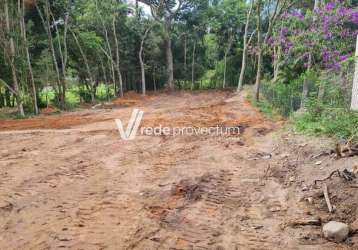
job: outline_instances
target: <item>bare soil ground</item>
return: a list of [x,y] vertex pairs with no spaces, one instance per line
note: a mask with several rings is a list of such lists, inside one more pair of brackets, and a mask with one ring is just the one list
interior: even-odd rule
[[[356,219],[358,198],[356,190],[337,176],[327,181],[336,210],[334,214],[328,214],[323,198],[317,195],[321,189],[313,185],[314,180],[326,177],[332,170],[349,168],[358,163],[357,158],[334,160],[328,156],[312,157],[331,147],[331,141],[304,137],[282,129],[282,122],[269,121],[247,102],[244,96],[222,91],[208,91],[191,93],[157,94],[142,99],[135,95],[93,109],[86,109],[64,114],[45,116],[24,120],[0,120],[0,208],[0,249],[358,249],[357,236],[352,234],[346,242],[339,244],[326,241],[321,235],[321,226],[293,226],[293,221],[318,217],[324,222],[333,218],[350,224]],[[132,141],[121,140],[114,121],[118,118],[128,121],[134,106],[145,112],[142,126],[183,126],[206,127],[219,125],[240,127],[243,134],[221,137],[203,135],[153,136],[138,136]]]

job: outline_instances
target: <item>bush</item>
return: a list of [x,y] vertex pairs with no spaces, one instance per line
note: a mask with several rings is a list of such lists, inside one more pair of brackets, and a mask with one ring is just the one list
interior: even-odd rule
[[303,82],[300,78],[291,82],[291,84],[287,84],[282,82],[272,83],[264,83],[262,86],[262,92],[267,101],[271,103],[274,108],[282,115],[287,117],[293,112],[300,108],[301,99],[302,85]]
[[307,112],[293,117],[294,125],[298,130],[311,134],[335,136],[341,139],[346,139],[350,138],[357,139],[358,133],[358,113],[349,110],[344,108],[339,108],[329,107],[322,104],[322,103],[315,100],[310,100],[307,105]]
[[[294,126],[300,131],[312,134],[335,136],[341,139],[346,139],[354,137],[358,137],[358,114],[349,110],[350,105],[351,79],[349,78],[344,79],[339,76],[325,72],[316,72],[312,71],[300,76],[296,79],[289,81],[282,77],[278,82],[272,83],[264,83],[262,87],[262,91],[265,98],[271,105],[274,110],[287,117],[291,117]],[[303,83],[307,76],[310,83],[309,97],[305,104],[305,108],[304,113],[295,113],[300,108]],[[324,94],[319,99],[318,94],[321,83],[324,87]]]

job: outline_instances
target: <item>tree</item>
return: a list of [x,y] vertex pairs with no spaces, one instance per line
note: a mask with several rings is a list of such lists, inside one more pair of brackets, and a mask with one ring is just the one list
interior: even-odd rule
[[8,0],[4,0],[4,10],[5,18],[4,22],[5,24],[5,32],[4,37],[3,39],[7,39],[5,37],[9,37],[9,41],[4,41],[5,54],[6,52],[8,59],[8,60],[10,64],[11,70],[12,75],[13,87],[12,87],[3,80],[0,81],[14,94],[16,98],[16,102],[18,110],[20,116],[24,117],[25,115],[23,105],[22,93],[19,83],[20,85],[17,74],[17,70],[15,62],[16,56],[16,51],[14,39],[12,34],[10,18],[9,11],[9,7]]
[[226,81],[227,65],[227,58],[228,54],[230,51],[232,47],[232,45],[234,41],[234,37],[232,29],[230,29],[229,32],[229,36],[226,49],[224,55],[224,69],[223,84],[222,88],[226,88]]
[[[61,43],[59,36],[57,25],[55,21],[54,16],[51,10],[51,6],[49,0],[44,0],[44,15],[41,9],[38,2],[35,2],[37,11],[42,22],[43,27],[48,37],[48,43],[49,49],[51,53],[53,62],[53,66],[55,70],[57,78],[57,88],[58,100],[62,108],[66,107],[65,106],[66,94],[66,81],[67,49],[67,35],[68,15],[65,19],[65,30],[64,39],[63,43],[65,48],[65,56],[62,52]],[[52,21],[56,30],[60,58],[61,64],[61,72],[59,68],[59,63],[57,57],[51,29],[52,25],[51,26]]]
[[[358,22],[355,18],[356,12],[349,8],[331,3],[322,7],[316,0],[314,10],[312,7],[304,13],[294,10],[290,13],[283,13],[280,26],[275,28],[279,29],[273,36],[273,43],[281,47],[282,51],[285,56],[284,61],[280,64],[287,64],[291,61],[292,64],[303,63],[303,83],[301,95],[301,109],[304,109],[309,93],[310,88],[312,88],[313,83],[311,78],[317,71],[322,70],[335,73],[342,72],[342,67],[348,60],[351,56],[352,51],[354,50],[353,45],[356,38],[354,24]],[[318,89],[318,98],[321,102],[325,92],[325,81],[320,81]]]
[[351,109],[355,111],[358,111],[358,35],[357,37],[356,51],[355,56],[355,69],[353,85],[352,94]]
[[105,55],[106,55],[110,65],[110,70],[113,84],[115,92],[116,92],[116,83],[115,70],[116,64],[113,60],[112,51],[109,39],[109,35],[108,30],[103,17],[103,14],[100,9],[99,5],[98,0],[95,0],[96,15],[99,19],[101,26],[102,29],[101,29],[104,34],[104,36],[106,44],[106,49],[102,49]]
[[195,89],[194,88],[195,76],[195,59],[196,47],[196,43],[198,42],[194,41],[194,43],[192,51],[192,62],[191,69],[192,67],[191,74],[191,90]]
[[[34,77],[29,48],[27,36],[27,31],[25,21],[25,1],[22,1],[21,8],[21,13],[19,13],[20,17],[20,24],[22,37],[26,54],[26,59],[28,67],[29,74],[32,91],[34,109],[35,115],[39,114],[38,102],[37,97],[37,92]],[[19,5],[20,7],[20,2]]]
[[166,56],[167,76],[168,77],[167,82],[169,89],[174,90],[174,62],[172,48],[172,43],[171,36],[173,23],[178,13],[189,5],[189,1],[181,0],[175,1],[177,0],[140,0],[149,6],[151,10],[152,15],[157,21],[161,23],[164,29],[164,36]]
[[257,70],[255,86],[255,95],[256,101],[259,101],[260,89],[261,82],[262,60],[262,44],[261,25],[261,0],[258,0],[257,5],[257,51]]
[[113,18],[112,26],[113,30],[113,35],[115,43],[116,65],[119,82],[119,91],[120,97],[123,97],[124,94],[123,89],[123,81],[120,66],[120,59],[119,48],[119,44],[116,29],[116,15],[114,15]]
[[[257,45],[258,49],[257,56],[257,70],[255,88],[255,96],[257,101],[259,101],[260,93],[261,82],[262,68],[262,58],[263,46],[267,45],[273,29],[278,17],[286,10],[290,8],[294,2],[291,0],[276,0],[272,7],[272,1],[266,1],[258,0],[257,5],[257,31],[258,40]],[[261,25],[262,25],[261,18],[263,8],[268,10],[268,26],[267,31],[264,37],[264,39],[262,42]]]
[[254,0],[251,0],[250,8],[247,14],[246,22],[245,27],[244,35],[243,40],[243,47],[242,60],[240,73],[238,85],[238,91],[241,91],[243,87],[243,82],[245,73],[247,56],[247,49],[251,42],[251,38],[252,38],[254,33],[253,31],[250,38],[248,41],[248,36],[250,20],[252,11],[253,10]]
[[146,28],[142,37],[140,45],[139,56],[141,72],[141,76],[142,94],[145,95],[146,95],[146,86],[145,71],[145,67],[144,63],[143,56],[144,43],[152,27],[153,26],[150,26]]
[[91,89],[91,102],[94,103],[95,103],[96,88],[94,78],[92,72],[90,68],[88,59],[81,45],[79,40],[78,40],[77,36],[73,30],[70,30],[71,33],[79,50],[81,55],[83,59],[90,83]]

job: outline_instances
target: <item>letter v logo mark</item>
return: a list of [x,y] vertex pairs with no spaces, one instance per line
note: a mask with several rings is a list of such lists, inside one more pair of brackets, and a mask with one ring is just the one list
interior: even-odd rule
[[143,116],[144,112],[138,109],[134,109],[131,115],[131,117],[129,121],[127,126],[126,131],[124,131],[123,124],[121,120],[119,119],[115,119],[116,124],[118,128],[120,135],[123,140],[131,140],[135,139],[137,132]]

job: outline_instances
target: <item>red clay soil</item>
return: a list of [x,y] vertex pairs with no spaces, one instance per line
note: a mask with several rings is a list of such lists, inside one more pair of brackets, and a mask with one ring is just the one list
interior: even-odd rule
[[[68,129],[74,126],[78,126],[79,125],[92,123],[97,122],[102,120],[96,117],[90,117],[89,114],[80,114],[76,113],[70,114],[66,114],[61,114],[48,116],[42,115],[37,117],[26,119],[14,119],[0,120],[0,131],[16,130],[39,129]],[[107,119],[102,119],[103,122]]]
[[[40,110],[42,115],[36,117],[25,119],[0,119],[0,131],[14,130],[49,129],[68,129],[77,126],[85,124],[90,124],[96,122],[107,121],[113,118],[104,118],[100,116],[96,115],[96,110],[91,110],[92,105],[87,105],[87,108],[88,109],[84,109],[86,106],[80,106],[82,107],[79,111],[60,114],[54,114],[57,110],[51,107]],[[127,107],[137,105],[142,102],[150,98],[151,97],[144,97],[134,92],[128,92],[123,98],[119,98],[110,103],[106,103],[102,106],[105,108],[114,108]]]
[[[337,161],[334,166],[329,158],[322,158],[322,169],[311,160],[311,156],[322,152],[322,146],[312,147],[311,139],[297,137],[291,133],[279,131],[281,124],[267,119],[246,101],[245,95],[222,91],[191,92],[162,93],[145,97],[132,93],[122,99],[114,101],[110,109],[104,105],[86,110],[21,120],[0,120],[0,130],[11,130],[0,133],[0,249],[161,249],[228,249],[318,249],[358,249],[358,237],[351,235],[346,242],[338,244],[326,240],[322,237],[320,225],[292,226],[292,220],[305,220],[319,215],[324,223],[333,218],[351,224],[357,217],[356,197],[352,190],[341,196],[343,189],[328,183],[335,196],[330,196],[337,209],[336,214],[329,214],[321,196],[311,196],[310,192],[316,191],[312,185],[313,178],[325,178],[333,168],[350,166],[353,162]],[[244,128],[241,135],[216,136],[202,135],[153,136],[140,134],[132,141],[121,140],[113,119],[118,118],[128,121],[134,107],[144,110],[142,126],[190,126],[194,127],[237,126]],[[313,204],[309,204],[304,198],[308,195],[313,198]],[[342,183],[340,179],[334,179],[349,190],[349,183]]]

